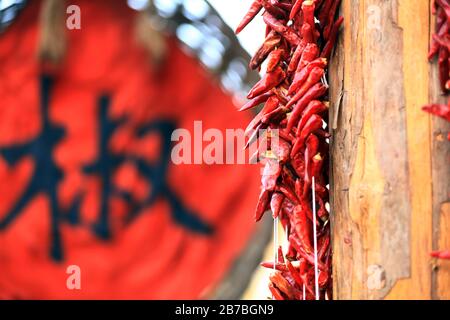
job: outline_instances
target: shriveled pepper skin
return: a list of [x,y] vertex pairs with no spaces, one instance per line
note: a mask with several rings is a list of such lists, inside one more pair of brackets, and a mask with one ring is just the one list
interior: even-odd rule
[[[271,262],[264,262],[261,266],[274,270],[270,277],[269,289],[274,299],[278,300],[315,299],[315,254],[313,246],[313,220],[318,231],[317,265],[319,269],[318,279],[319,299],[330,299],[332,294],[330,228],[328,207],[329,201],[327,164],[329,151],[327,126],[329,105],[327,101],[328,86],[324,80],[327,75],[328,59],[331,55],[343,19],[336,17],[340,0],[263,0],[255,2],[241,25],[245,24],[255,16],[255,12],[263,11],[262,16],[266,26],[266,39],[252,59],[250,65],[250,69],[259,69],[263,64],[267,66],[263,77],[252,89],[248,95],[250,101],[240,109],[244,111],[264,103],[264,107],[246,129],[248,136],[247,148],[258,140],[274,142],[273,132],[278,131],[278,143],[270,143],[270,149],[259,148],[251,157],[265,165],[261,181],[262,187],[255,214],[256,221],[260,219],[266,211],[270,209],[273,217],[280,221],[288,237],[289,245],[286,254],[278,247],[278,260]],[[315,180],[316,212],[312,211],[312,186],[313,176]],[[262,129],[268,129],[268,134],[261,138],[257,132]]]

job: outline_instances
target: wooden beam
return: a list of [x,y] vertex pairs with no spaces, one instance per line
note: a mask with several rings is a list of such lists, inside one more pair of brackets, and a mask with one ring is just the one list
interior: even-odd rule
[[334,265],[334,294],[336,299],[425,299],[443,297],[442,291],[448,296],[450,280],[448,270],[433,271],[433,260],[428,256],[433,247],[450,245],[446,232],[438,229],[450,226],[448,209],[449,183],[449,165],[448,149],[436,139],[436,130],[443,132],[442,126],[449,126],[433,119],[422,111],[421,107],[437,96],[436,78],[427,60],[431,21],[430,0],[391,0],[344,0],[342,7],[345,25],[330,68],[331,89],[332,149],[332,193]]

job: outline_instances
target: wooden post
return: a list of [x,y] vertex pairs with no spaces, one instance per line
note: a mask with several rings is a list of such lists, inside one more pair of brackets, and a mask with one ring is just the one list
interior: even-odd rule
[[450,142],[445,140],[443,132],[450,131],[450,126],[442,120],[431,117],[422,111],[421,107],[431,101],[447,101],[439,93],[436,65],[427,63],[430,34],[435,28],[429,0],[343,0],[342,8],[345,24],[330,68],[331,88],[332,161],[332,194],[334,266],[334,299],[450,299],[450,263],[432,260],[429,255],[432,250],[450,248]]

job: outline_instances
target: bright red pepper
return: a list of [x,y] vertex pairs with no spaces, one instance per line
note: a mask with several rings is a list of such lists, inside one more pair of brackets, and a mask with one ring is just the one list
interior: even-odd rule
[[279,65],[274,71],[270,73],[266,73],[260,81],[254,86],[250,92],[247,97],[248,99],[252,99],[261,94],[265,93],[273,88],[278,85],[285,79],[286,75],[282,68]]
[[235,33],[238,34],[252,21],[261,10],[263,7],[260,1],[259,0],[255,0],[237,28],[236,29]]
[[325,69],[327,65],[327,60],[324,58],[319,58],[313,61],[312,61],[305,67],[300,70],[297,70],[291,85],[289,88],[288,93],[290,95],[297,91],[300,87],[307,79],[312,70],[316,67],[320,68]]
[[294,107],[291,116],[290,116],[286,130],[288,132],[297,124],[302,113],[311,101],[319,98],[326,94],[328,88],[321,83],[317,83],[317,84],[310,88]]
[[309,89],[319,82],[320,82],[325,73],[324,69],[323,69],[319,67],[314,67],[311,71],[306,81],[299,89],[295,95],[294,95],[286,106],[288,108],[295,104],[298,101],[307,93]]
[[431,256],[435,258],[442,259],[450,260],[450,251],[436,251],[431,253]]
[[281,37],[273,31],[271,31],[266,38],[264,42],[253,57],[252,58],[249,64],[249,66],[252,70],[256,70],[273,50],[278,46],[280,45],[281,41]]

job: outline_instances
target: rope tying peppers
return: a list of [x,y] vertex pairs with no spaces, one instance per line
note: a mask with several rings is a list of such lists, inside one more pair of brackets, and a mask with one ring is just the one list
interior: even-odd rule
[[[255,219],[260,220],[266,211],[271,210],[274,218],[279,218],[289,240],[288,252],[284,254],[279,247],[277,261],[263,263],[261,266],[275,270],[270,277],[269,288],[275,300],[315,299],[315,275],[314,268],[315,258],[313,244],[313,220],[316,220],[318,249],[317,253],[319,274],[318,278],[320,299],[332,299],[331,264],[331,254],[328,205],[329,201],[327,162],[329,158],[329,134],[325,131],[328,107],[326,100],[328,86],[323,83],[326,75],[327,62],[330,57],[343,21],[342,17],[335,17],[341,0],[280,0],[272,1],[256,0],[236,30],[238,34],[261,10],[266,27],[266,40],[251,60],[249,68],[254,70],[260,68],[263,62],[267,60],[266,73],[250,92],[247,98],[252,99],[239,110],[249,110],[264,102],[264,107],[248,126],[245,132],[250,136],[246,147],[257,141],[260,128],[268,130],[263,142],[270,142],[276,129],[279,133],[278,144],[271,144],[269,150],[259,147],[252,159],[265,163],[262,179],[262,189],[256,208]],[[311,189],[313,176],[315,180],[317,219],[313,218]]]

